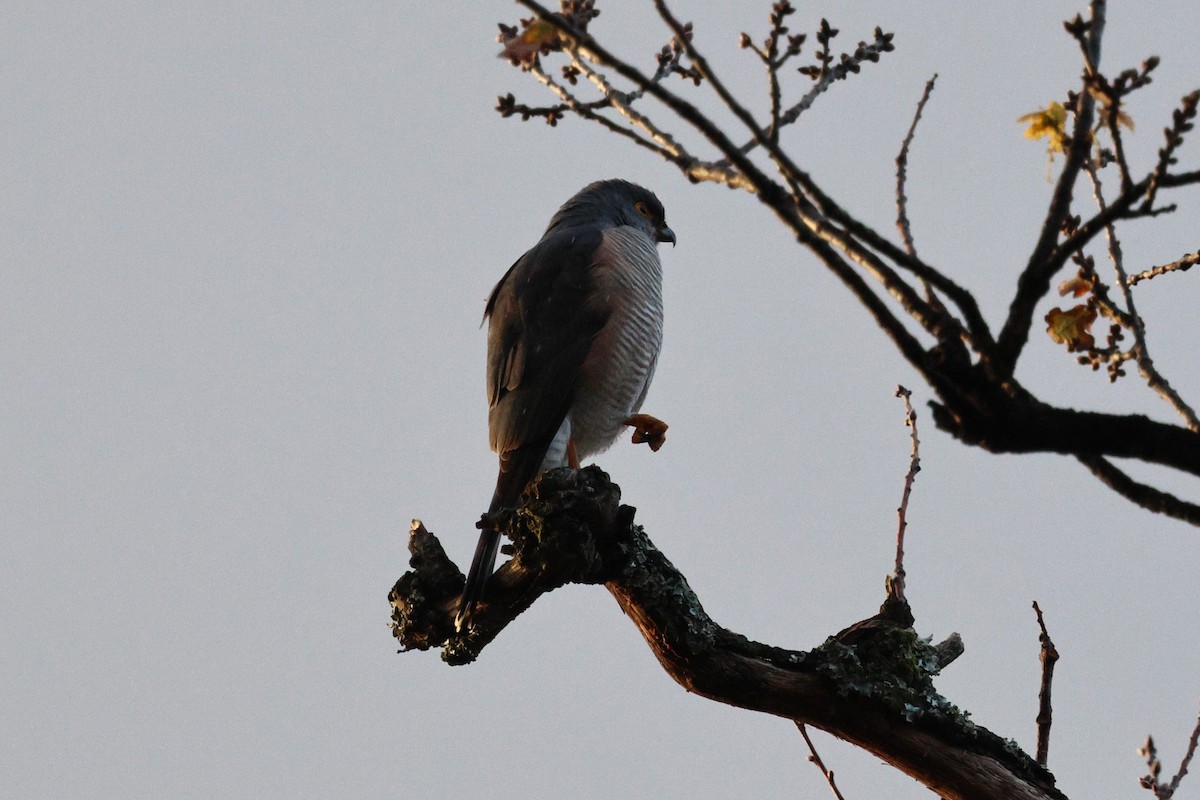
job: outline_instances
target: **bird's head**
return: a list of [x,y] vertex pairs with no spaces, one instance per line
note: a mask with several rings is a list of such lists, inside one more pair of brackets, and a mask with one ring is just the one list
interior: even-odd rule
[[584,188],[564,204],[555,215],[546,232],[556,231],[582,225],[627,226],[642,229],[652,241],[676,243],[675,233],[667,225],[663,205],[653,193],[642,187],[624,180],[612,179],[595,182]]

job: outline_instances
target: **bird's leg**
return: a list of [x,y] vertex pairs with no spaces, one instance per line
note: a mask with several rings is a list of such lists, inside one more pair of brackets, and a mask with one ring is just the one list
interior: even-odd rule
[[633,426],[632,444],[647,443],[653,452],[657,452],[665,442],[668,424],[648,414],[637,413],[624,420],[623,424]]
[[567,449],[567,454],[568,466],[577,470],[580,468],[580,462],[578,457],[575,443],[573,438],[568,440]]

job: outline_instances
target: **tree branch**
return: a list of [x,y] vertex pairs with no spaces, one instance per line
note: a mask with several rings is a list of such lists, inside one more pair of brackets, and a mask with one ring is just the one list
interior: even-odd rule
[[619,504],[619,489],[597,468],[551,470],[530,486],[521,507],[503,522],[513,541],[513,557],[490,581],[469,634],[453,631],[454,598],[462,586],[462,575],[424,526],[415,523],[409,545],[412,570],[400,578],[390,594],[394,632],[403,650],[441,648],[446,662],[467,664],[510,622],[541,595],[567,582],[602,583],[641,633],[664,670],[685,689],[710,699],[817,727],[868,750],[948,798],[1063,798],[1050,774],[1014,745],[971,722],[933,688],[932,677],[960,652],[961,641],[954,635],[936,648],[915,634],[907,607],[886,602],[877,616],[851,626],[812,651],[796,651],[754,642],[713,622],[682,576],[633,521],[634,509]]
[[[1064,222],[1069,214],[1075,184],[1090,153],[1095,101],[1084,88],[1075,95],[1074,121],[1069,148],[1063,170],[1059,177],[1038,239],[1017,284],[1017,290],[1010,307],[1009,314],[997,340],[997,368],[1001,374],[1011,376],[1028,337],[1036,304],[1049,291],[1052,279],[1067,258],[1056,264],[1052,257]],[[1088,74],[1098,69],[1102,36],[1105,22],[1105,3],[1101,0],[1093,0],[1086,33],[1080,35],[1085,55],[1084,84]]]
[[902,237],[906,251],[911,257],[916,257],[915,243],[911,231],[911,225],[907,212],[907,199],[906,190],[908,153],[925,106],[930,97],[938,77],[935,73],[926,84],[922,95],[918,103],[908,131],[903,140],[900,152],[896,159],[897,173],[896,185],[897,209],[897,227]]
[[[1085,55],[1080,89],[1068,99],[1075,115],[1066,160],[1036,244],[1019,280],[1004,326],[994,339],[971,293],[916,256],[904,212],[904,160],[912,131],[901,150],[899,190],[903,245],[888,240],[835,203],[782,149],[777,132],[789,119],[771,87],[771,116],[765,129],[724,84],[692,42],[692,30],[672,14],[665,0],[653,2],[673,36],[651,77],[597,43],[567,3],[558,15],[534,0],[516,0],[556,32],[545,52],[562,51],[575,75],[584,74],[603,94],[604,104],[578,104],[577,114],[613,127],[605,112],[623,113],[633,128],[621,132],[672,162],[692,181],[709,180],[752,192],[850,290],[892,342],[937,393],[933,421],[963,441],[996,452],[1058,452],[1079,458],[1127,497],[1137,497],[1181,519],[1193,519],[1189,504],[1119,478],[1095,459],[1130,457],[1200,475],[1200,441],[1195,432],[1135,415],[1122,416],[1056,408],[1037,400],[1012,374],[1032,327],[1034,308],[1048,292],[1054,276],[1090,242],[1118,221],[1164,213],[1172,207],[1152,208],[1149,191],[1200,183],[1200,172],[1170,173],[1179,143],[1190,128],[1197,100],[1190,94],[1176,113],[1156,169],[1136,184],[1127,180],[1115,200],[1082,222],[1070,214],[1076,180],[1092,160],[1092,129],[1096,99],[1087,89],[1102,79],[1098,69],[1106,3],[1093,0],[1088,21],[1078,17],[1066,25]],[[753,147],[742,146],[694,105],[663,85],[664,76],[677,73],[696,83],[707,83],[750,135]],[[654,98],[720,154],[721,160],[703,161],[691,155],[665,125],[652,124],[645,108],[631,109],[634,98]],[[778,55],[785,4],[776,4],[766,45],[754,49],[770,70],[783,56]],[[817,36],[823,47],[812,73],[818,82],[832,73],[831,30],[825,22]],[[890,46],[890,35],[877,30],[875,50],[863,44],[851,59],[870,59]],[[747,155],[757,147],[772,161],[777,177]],[[619,92],[603,71],[633,84],[630,93]],[[1151,386],[1169,396],[1169,386],[1157,379]],[[1190,408],[1174,403],[1194,427]],[[790,38],[787,52],[799,49],[799,37]],[[1102,360],[1110,357],[1098,350],[1092,354]]]
[[1162,514],[1200,527],[1200,506],[1180,499],[1173,495],[1142,483],[1135,481],[1105,458],[1100,456],[1083,456],[1077,459],[1092,472],[1101,482],[1125,498],[1150,511]]
[[796,726],[809,749],[810,753],[808,760],[816,766],[821,772],[829,786],[836,800],[846,800],[836,785],[834,773],[826,767],[807,731],[807,727],[802,723],[797,722]]
[[1028,396],[989,395],[982,389],[980,399],[987,401],[981,406],[951,409],[934,405],[934,420],[941,427],[964,441],[996,453],[1053,452],[1084,458],[1100,456],[1132,458],[1169,467],[1200,476],[1200,434],[1136,414],[1122,415],[1054,407]]
[[1174,262],[1158,266],[1130,276],[1127,282],[1130,287],[1144,280],[1148,280],[1173,271],[1185,272],[1200,261],[1200,251],[1186,255]]
[[1060,656],[1046,628],[1042,612],[1037,602],[1033,601],[1032,605],[1039,626],[1040,658],[1042,666],[1042,674],[1039,695],[1039,711],[1036,719],[1037,731],[1037,762],[1045,767],[1048,763],[1049,736],[1052,724],[1052,704],[1051,695],[1054,667]]

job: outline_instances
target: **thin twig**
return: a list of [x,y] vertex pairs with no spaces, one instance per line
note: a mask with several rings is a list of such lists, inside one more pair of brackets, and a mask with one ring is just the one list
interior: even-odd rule
[[899,601],[905,599],[904,541],[907,525],[906,516],[912,488],[916,475],[920,471],[919,442],[916,413],[911,404],[911,391],[899,385],[894,395],[903,399],[905,410],[905,423],[911,432],[911,448],[909,468],[905,478],[901,502],[897,510],[898,522],[895,563],[892,578],[889,584],[892,596]]
[[[1122,249],[1113,223],[1109,222],[1105,227],[1109,257],[1116,274],[1118,286],[1122,292],[1125,303],[1125,311],[1130,321],[1135,343],[1132,348],[1139,371],[1149,387],[1167,401],[1184,420],[1191,431],[1200,432],[1200,419],[1191,407],[1168,382],[1155,366],[1148,350],[1144,323],[1137,312],[1135,300],[1124,267]],[[1094,166],[1089,161],[1084,168],[1093,185],[1093,194],[1098,210],[1103,214],[1107,209],[1101,182]]]
[[926,84],[921,98],[917,105],[911,125],[903,141],[900,152],[896,159],[897,173],[897,226],[903,239],[906,251],[912,256],[916,258],[916,251],[907,210],[906,186],[908,153],[925,106],[930,97],[938,76],[936,72]]
[[845,800],[837,786],[835,780],[834,773],[826,768],[813,743],[807,732],[805,724],[800,722],[795,722],[797,727],[808,747],[810,751],[809,761],[815,765],[822,773],[830,787],[836,800]]
[[[574,96],[571,92],[548,75],[540,66],[534,65],[528,70],[534,77],[562,100],[563,104],[582,118],[594,121],[611,131],[630,140],[670,161],[685,157],[677,152],[673,152],[661,143],[646,138],[633,129],[620,125],[597,111],[591,104],[584,103]],[[606,95],[611,104],[613,95]]]
[[1156,746],[1152,737],[1148,736],[1146,742],[1137,752],[1146,759],[1148,773],[1138,781],[1142,787],[1152,792],[1157,800],[1170,800],[1186,775],[1200,740],[1200,716],[1192,731],[1187,749],[1178,770],[1169,783],[1163,784],[1158,778],[1161,773],[1162,765],[1158,757]]
[[[796,122],[805,110],[811,107],[817,98],[839,80],[844,79],[864,63],[870,61],[878,61],[882,53],[889,52],[895,47],[891,44],[892,34],[877,31],[875,41],[869,44],[862,43],[853,57],[843,53],[843,61],[822,71],[812,87],[794,104],[778,115],[776,130],[780,129]],[[757,137],[753,137],[738,149],[745,155],[763,143]]]
[[[912,122],[896,159],[896,181],[897,227],[901,235],[906,252],[915,260],[917,256],[910,220],[907,213],[908,199],[906,192],[908,154],[925,106],[929,99],[938,76],[936,72],[926,84],[922,95],[917,105]],[[932,286],[928,280],[922,280],[926,301],[944,317],[949,317],[947,309],[935,293]]]
[[1155,267],[1128,277],[1127,286],[1133,286],[1143,280],[1148,280],[1173,271],[1186,271],[1195,264],[1200,263],[1200,250],[1195,253],[1185,255],[1177,261]]
[[1182,99],[1180,108],[1173,113],[1173,126],[1164,131],[1167,140],[1164,146],[1159,152],[1159,160],[1151,176],[1143,204],[1143,208],[1149,208],[1153,206],[1159,188],[1164,185],[1169,173],[1169,167],[1176,162],[1175,153],[1182,144],[1184,134],[1191,130],[1200,100],[1200,89],[1187,95]]
[[677,157],[689,157],[674,138],[657,127],[644,115],[634,110],[630,102],[608,82],[604,76],[592,68],[581,57],[575,56],[571,64],[582,73],[609,101],[612,107],[634,127],[640,129],[663,150]]
[[1180,784],[1182,779],[1186,774],[1200,742],[1200,716],[1198,716],[1197,722],[1192,731],[1187,749],[1180,765],[1179,769],[1167,787],[1168,791],[1167,795],[1168,799],[1173,794]]
[[1054,667],[1060,655],[1050,637],[1044,622],[1042,612],[1036,600],[1032,604],[1040,631],[1039,637],[1040,647],[1040,659],[1042,666],[1041,684],[1039,694],[1039,710],[1036,721],[1037,727],[1037,762],[1043,766],[1047,766],[1049,740],[1052,718],[1051,691]]

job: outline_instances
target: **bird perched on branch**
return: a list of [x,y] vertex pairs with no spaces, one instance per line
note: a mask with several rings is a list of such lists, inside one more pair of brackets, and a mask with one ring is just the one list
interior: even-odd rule
[[586,187],[559,208],[539,242],[514,263],[490,294],[484,315],[489,320],[487,370],[490,445],[499,456],[499,476],[458,609],[456,625],[460,631],[467,627],[496,561],[501,535],[488,521],[490,514],[516,505],[526,484],[548,468],[579,465],[580,460],[608,449],[627,424],[635,427],[634,442],[646,441],[657,451],[667,425],[638,412],[649,389],[661,345],[663,312],[658,242],[675,243],[675,235],[667,225],[663,206],[653,193],[625,180],[602,180]]

